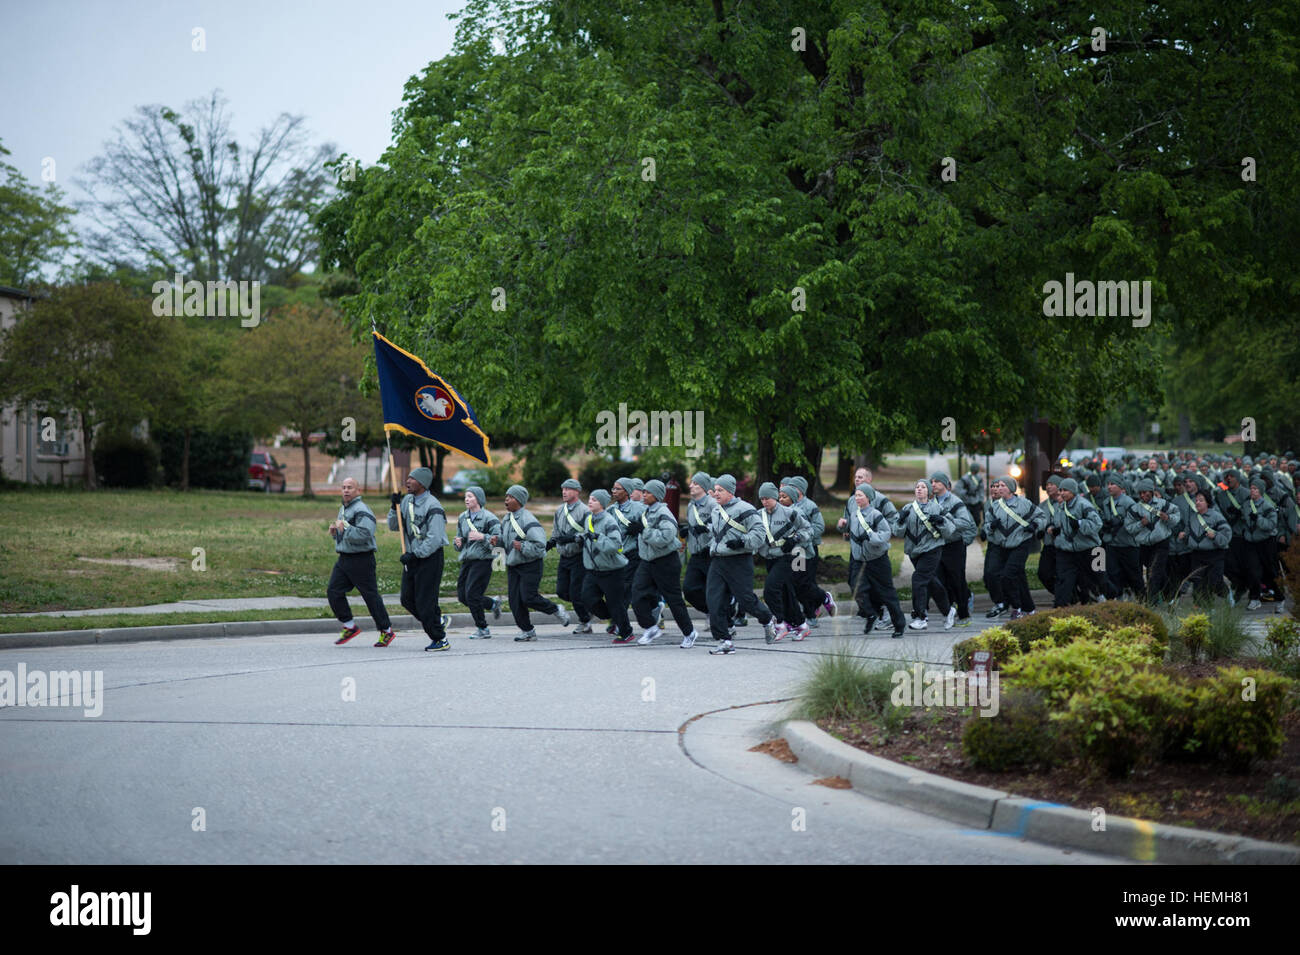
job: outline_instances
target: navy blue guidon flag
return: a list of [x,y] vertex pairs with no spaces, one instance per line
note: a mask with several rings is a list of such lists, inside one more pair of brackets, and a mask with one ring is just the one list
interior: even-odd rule
[[421,359],[397,346],[376,331],[373,334],[385,429],[429,439],[447,448],[460,451],[478,462],[491,466],[489,439],[479,426],[473,409],[445,380],[429,369]]

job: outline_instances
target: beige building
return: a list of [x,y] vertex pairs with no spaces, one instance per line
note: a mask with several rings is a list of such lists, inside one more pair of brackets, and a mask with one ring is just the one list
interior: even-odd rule
[[[30,406],[7,405],[0,409],[0,471],[6,479],[28,483],[85,483],[84,443],[80,431],[68,429],[67,416],[59,415],[44,419]],[[8,328],[15,324],[21,314],[31,307],[32,295],[20,289],[0,285],[0,328]]]

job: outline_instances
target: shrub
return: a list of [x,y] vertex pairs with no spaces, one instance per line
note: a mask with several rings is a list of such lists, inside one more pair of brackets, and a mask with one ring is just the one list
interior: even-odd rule
[[1232,606],[1225,600],[1217,600],[1212,606],[1209,613],[1209,625],[1206,641],[1207,657],[1212,660],[1228,659],[1240,656],[1243,649],[1252,642],[1252,637],[1245,625],[1245,609],[1243,605]]
[[634,463],[617,461],[606,457],[597,457],[589,460],[581,466],[578,478],[585,492],[600,488],[608,491],[619,477],[630,475]]
[[1037,690],[1042,693],[1048,706],[1054,709],[1062,707],[1074,693],[1100,683],[1114,675],[1119,676],[1130,675],[1152,664],[1152,645],[1104,638],[1094,642],[1079,642],[1060,647],[1042,646],[1014,658],[1002,667],[1002,679],[1018,686]]
[[[1152,670],[1127,671],[1120,666],[1101,671],[1094,679],[1071,694],[1064,708],[1052,715],[1063,735],[1076,749],[1086,764],[1114,778],[1126,776],[1136,765],[1152,760],[1165,751],[1172,739],[1178,737],[1191,707],[1190,691],[1166,674]],[[1077,644],[1065,650],[1089,645]]]
[[1107,603],[1072,606],[1048,611],[1040,611],[1031,616],[1005,624],[1006,628],[1019,639],[1022,650],[1027,650],[1031,643],[1049,637],[1053,622],[1066,617],[1082,617],[1105,631],[1123,627],[1140,626],[1148,629],[1163,653],[1169,642],[1169,631],[1160,614],[1144,605],[1129,602],[1109,601]]
[[1182,620],[1176,632],[1176,637],[1188,654],[1192,662],[1196,662],[1204,653],[1207,645],[1210,623],[1209,617],[1205,613],[1191,614]]
[[1266,625],[1266,639],[1269,647],[1273,653],[1283,656],[1288,656],[1300,649],[1300,623],[1292,619],[1283,618],[1268,621]]
[[1006,688],[1001,690],[999,712],[993,717],[972,716],[963,729],[962,748],[964,754],[977,769],[999,772],[1018,766],[1051,766],[1057,761],[1057,739],[1042,694],[1031,690]]
[[985,650],[992,652],[995,663],[1000,667],[1022,651],[1019,642],[1005,627],[1000,626],[987,629],[982,632],[955,645],[953,651],[954,668],[963,671],[969,671],[973,664],[974,651]]
[[[250,454],[254,445],[253,435],[242,432],[209,432],[196,429],[191,433],[189,475],[191,487],[225,490],[243,490],[247,485]],[[184,442],[183,430],[157,428],[152,431],[152,436],[159,446],[167,484],[176,486],[180,484]]]
[[1233,771],[1244,773],[1255,760],[1274,758],[1286,739],[1280,723],[1293,704],[1292,695],[1296,682],[1267,670],[1250,670],[1234,667],[1219,670],[1216,677],[1198,682],[1191,690],[1193,709],[1190,743],[1199,744],[1199,752],[1206,757],[1224,763]]
[[564,462],[554,455],[554,448],[547,446],[530,448],[522,470],[522,482],[529,490],[531,494],[541,496],[559,496],[561,489],[561,484],[572,476]]
[[93,452],[94,463],[99,484],[105,487],[147,487],[160,483],[162,476],[159,450],[151,441],[128,435],[110,435],[101,439],[96,445]]
[[802,700],[796,710],[802,718],[813,720],[826,719],[868,719],[882,722],[889,730],[899,725],[906,716],[906,709],[894,705],[891,700],[894,667],[870,666],[868,662],[854,655],[850,644],[837,644],[830,652],[818,657],[812,665],[797,691]]

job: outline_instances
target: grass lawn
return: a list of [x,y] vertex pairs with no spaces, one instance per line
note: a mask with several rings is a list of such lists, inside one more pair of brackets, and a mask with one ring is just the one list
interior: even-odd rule
[[[200,599],[281,596],[323,597],[335,556],[326,525],[335,517],[339,500],[332,496],[309,501],[294,497],[247,492],[95,491],[35,488],[3,491],[7,533],[0,535],[0,612],[10,613],[132,606]],[[328,615],[311,609],[231,615],[220,612],[167,614],[164,618],[130,616],[120,624],[66,618],[55,629],[246,619],[308,618]],[[401,585],[397,535],[382,528],[387,502],[381,495],[368,499],[380,519],[378,581],[382,593],[396,593]],[[823,508],[828,530],[822,553],[848,560],[848,545],[834,529],[841,507]],[[451,610],[463,609],[454,599],[457,561],[448,560],[442,589]],[[540,590],[554,594],[558,555],[548,551]],[[36,620],[0,621],[0,633],[38,628]],[[494,572],[488,593],[506,593],[505,572]],[[902,541],[894,541],[890,558],[896,575],[902,562]],[[203,548],[203,570],[195,569],[195,548]],[[452,523],[462,509],[445,500]],[[127,561],[151,561],[150,567],[119,563]],[[1037,557],[1030,558],[1031,583]],[[550,517],[541,520],[549,533]]]

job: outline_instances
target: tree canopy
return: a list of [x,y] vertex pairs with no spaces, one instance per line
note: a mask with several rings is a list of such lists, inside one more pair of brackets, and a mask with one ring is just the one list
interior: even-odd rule
[[[1280,2],[1232,9],[1204,0],[1168,7],[1117,1],[1085,7],[1027,0],[788,3],[559,0],[526,4],[473,0],[461,14],[455,49],[408,82],[392,145],[377,166],[364,169],[319,216],[324,262],[356,277],[342,305],[358,330],[371,322],[463,388],[485,422],[588,446],[600,409],[705,409],[707,433],[755,435],[759,477],[812,462],[827,443],[863,447],[998,427],[1014,432],[1027,415],[1090,427],[1128,393],[1159,397],[1163,335],[1189,342],[1236,338],[1235,326],[1297,325],[1293,269],[1297,108],[1295,58],[1300,9]],[[1092,282],[1151,282],[1149,325],[1129,315],[1045,316],[1044,285],[1070,274]]]

